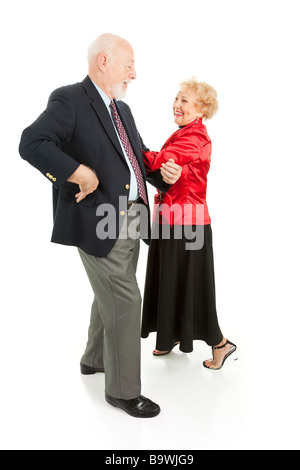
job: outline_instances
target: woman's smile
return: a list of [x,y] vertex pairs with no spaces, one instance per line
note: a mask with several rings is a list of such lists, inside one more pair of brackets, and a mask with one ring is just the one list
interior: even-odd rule
[[173,111],[175,119],[176,124],[180,126],[186,125],[190,123],[200,116],[200,114],[195,105],[195,98],[192,92],[185,92],[184,94],[180,91],[177,95],[175,99],[173,107]]

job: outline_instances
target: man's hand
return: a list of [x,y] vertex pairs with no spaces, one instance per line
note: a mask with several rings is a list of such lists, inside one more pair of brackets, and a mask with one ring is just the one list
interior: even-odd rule
[[175,163],[173,159],[170,159],[167,163],[163,163],[161,168],[161,172],[163,179],[166,183],[171,184],[171,185],[177,182],[181,175],[182,170],[181,166],[180,166],[176,164]]
[[87,195],[93,193],[97,188],[99,184],[99,181],[94,171],[86,166],[81,164],[68,180],[70,182],[78,184],[80,188],[80,192],[75,195],[77,203],[81,202]]

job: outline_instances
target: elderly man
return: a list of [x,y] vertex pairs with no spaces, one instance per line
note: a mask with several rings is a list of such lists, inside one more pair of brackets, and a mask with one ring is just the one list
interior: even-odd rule
[[[89,74],[82,82],[60,88],[51,94],[47,108],[32,125],[23,131],[19,150],[21,156],[41,172],[53,185],[54,225],[52,236],[53,242],[77,247],[94,293],[87,346],[80,364],[82,373],[87,375],[105,371],[105,398],[110,405],[120,408],[134,417],[153,417],[159,414],[160,406],[141,395],[140,364],[140,321],[141,297],[136,278],[136,272],[139,250],[139,238],[127,236],[129,224],[138,224],[140,220],[136,204],[147,212],[147,235],[143,238],[149,238],[150,222],[145,170],[142,151],[144,147],[128,105],[120,101],[125,95],[129,83],[136,78],[134,55],[131,45],[125,39],[109,34],[104,34],[95,40],[88,50]],[[179,179],[181,168],[170,162],[160,170],[147,176],[147,180],[164,193]],[[103,223],[109,211],[108,231],[99,230],[99,224]]]

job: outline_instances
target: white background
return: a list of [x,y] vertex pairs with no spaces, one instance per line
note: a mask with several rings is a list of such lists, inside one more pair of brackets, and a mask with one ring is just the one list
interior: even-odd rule
[[[1,362],[0,445],[1,449],[184,449],[299,449],[299,170],[299,1],[253,0],[191,0],[113,1],[90,0],[14,1],[1,3],[1,273],[0,358]],[[76,249],[50,243],[52,224],[51,184],[18,156],[20,134],[44,109],[51,91],[59,86],[83,80],[87,73],[86,49],[95,38],[106,31],[126,37],[135,48],[137,79],[130,87],[126,100],[131,107],[143,139],[151,149],[158,150],[173,130],[172,103],[180,81],[193,75],[213,85],[219,94],[220,112],[206,124],[214,146],[208,186],[208,201],[213,227],[218,313],[224,334],[239,345],[239,362],[229,361],[220,373],[203,370],[202,361],[211,356],[205,343],[196,342],[194,352],[189,355],[176,351],[164,358],[154,358],[151,353],[155,343],[154,335],[142,341],[142,393],[160,404],[163,412],[154,420],[137,420],[105,404],[103,375],[83,378],[79,372],[79,361],[85,346],[92,293]],[[143,243],[138,270],[139,284],[143,291],[147,248]]]

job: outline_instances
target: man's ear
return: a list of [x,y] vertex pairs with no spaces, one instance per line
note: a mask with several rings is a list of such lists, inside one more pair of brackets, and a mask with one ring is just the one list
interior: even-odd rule
[[108,62],[108,56],[106,54],[102,53],[100,53],[97,58],[97,64],[99,68],[102,72],[105,72],[107,68]]

